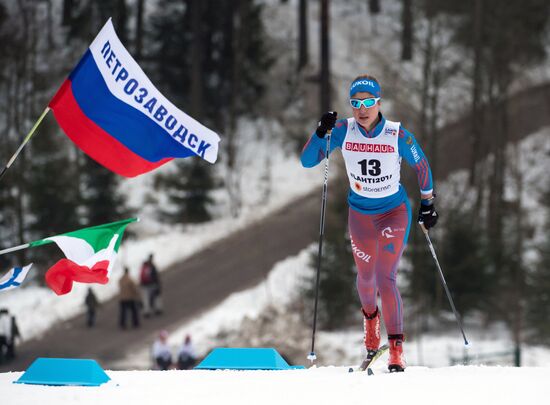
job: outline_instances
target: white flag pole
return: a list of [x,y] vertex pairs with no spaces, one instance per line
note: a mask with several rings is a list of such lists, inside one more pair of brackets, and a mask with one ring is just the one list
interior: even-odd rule
[[0,255],[2,255],[8,253],[25,249],[29,247],[30,247],[30,243],[26,243],[28,244],[24,244],[9,248],[2,250],[0,250]]

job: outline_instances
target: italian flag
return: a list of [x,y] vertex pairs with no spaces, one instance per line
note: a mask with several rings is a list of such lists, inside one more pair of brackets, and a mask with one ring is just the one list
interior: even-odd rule
[[108,276],[113,267],[125,228],[129,224],[138,220],[134,218],[102,225],[87,228],[47,238],[29,243],[29,248],[55,242],[67,257],[60,260],[47,271],[45,276],[47,285],[58,295],[68,294],[72,289],[73,282],[107,284]]

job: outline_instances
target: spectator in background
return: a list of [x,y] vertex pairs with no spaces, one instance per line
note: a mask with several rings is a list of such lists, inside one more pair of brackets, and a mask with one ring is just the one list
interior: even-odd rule
[[125,267],[123,276],[119,279],[119,296],[120,310],[119,325],[121,329],[126,329],[126,315],[129,310],[132,318],[132,326],[135,328],[139,327],[138,308],[139,296],[139,291],[137,286],[131,278],[129,274],[129,269]]
[[165,329],[159,332],[158,337],[153,344],[152,353],[155,363],[157,368],[161,370],[168,370],[172,365],[172,358],[171,349],[167,342],[168,338],[168,333]]
[[10,315],[8,309],[0,309],[0,364],[16,357],[15,347],[16,339],[21,337],[16,321],[15,317]]
[[0,365],[6,360],[8,347],[8,338],[11,332],[11,321],[7,309],[0,309]]
[[153,313],[157,315],[162,314],[161,296],[160,298],[161,286],[158,270],[153,261],[153,254],[150,254],[147,260],[142,265],[140,276],[140,282],[144,315],[145,317],[149,317]]
[[87,326],[90,328],[95,325],[96,311],[99,305],[99,302],[91,287],[90,287],[86,296],[85,301],[85,305],[87,309]]
[[195,350],[191,341],[190,335],[186,335],[183,343],[179,350],[178,355],[177,362],[179,370],[185,370],[193,368],[196,362],[196,358],[197,358]]

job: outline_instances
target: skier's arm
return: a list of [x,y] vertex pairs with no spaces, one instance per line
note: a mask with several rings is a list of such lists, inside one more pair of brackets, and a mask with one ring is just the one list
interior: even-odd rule
[[[326,145],[327,143],[326,138],[320,138],[315,131],[302,150],[301,159],[302,166],[308,168],[313,167],[320,163],[325,158],[326,152]],[[335,149],[341,146],[347,131],[347,119],[337,121],[335,126],[332,130],[330,142],[330,147],[329,154]]]
[[421,195],[421,199],[425,200],[431,198],[433,194],[433,181],[431,169],[427,159],[422,149],[416,140],[413,134],[408,131],[404,128],[400,128],[399,135],[399,153],[416,172]]

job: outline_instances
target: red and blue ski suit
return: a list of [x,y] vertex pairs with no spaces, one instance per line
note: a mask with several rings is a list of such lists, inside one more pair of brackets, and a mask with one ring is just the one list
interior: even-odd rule
[[[400,175],[400,165],[402,157],[415,170],[422,194],[430,194],[434,188],[430,166],[424,154],[413,135],[397,123],[388,121],[380,114],[378,123],[372,131],[367,131],[355,122],[353,118],[338,121],[332,132],[330,143],[330,152],[337,148],[341,148],[350,182],[350,188],[348,196],[349,212],[348,223],[353,255],[358,270],[357,281],[357,288],[364,313],[374,313],[377,307],[377,295],[380,294],[383,319],[389,335],[403,334],[403,308],[402,301],[396,282],[399,261],[407,242],[411,223],[411,211],[406,191],[399,181]],[[314,167],[325,158],[327,140],[318,137],[314,132],[302,151],[301,162],[304,167]]]

